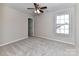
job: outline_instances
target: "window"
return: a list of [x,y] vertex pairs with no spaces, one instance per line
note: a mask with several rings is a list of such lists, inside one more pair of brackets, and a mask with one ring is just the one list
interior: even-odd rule
[[69,14],[64,14],[56,16],[56,33],[63,34],[69,34]]

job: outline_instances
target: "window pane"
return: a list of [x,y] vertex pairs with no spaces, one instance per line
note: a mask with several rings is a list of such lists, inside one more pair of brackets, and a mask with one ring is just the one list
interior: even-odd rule
[[56,33],[60,33],[60,30],[58,29],[57,28]]
[[64,20],[65,19],[63,14],[62,16],[61,14],[61,20]]
[[57,24],[60,24],[62,22],[59,20],[57,20]]
[[60,26],[62,25],[58,25],[56,28],[60,30],[64,28]]
[[60,26],[60,29],[64,29],[64,26]]
[[65,34],[69,34],[69,30],[65,30]]
[[64,29],[61,29],[60,32],[63,33],[64,33]]
[[69,19],[69,15],[65,15],[65,20],[68,19]]
[[65,25],[65,30],[69,30],[69,25]]
[[57,20],[60,19],[60,16],[57,16]]
[[64,24],[65,23],[64,20],[61,20],[61,24]]
[[65,23],[69,24],[69,20],[67,19],[66,18]]

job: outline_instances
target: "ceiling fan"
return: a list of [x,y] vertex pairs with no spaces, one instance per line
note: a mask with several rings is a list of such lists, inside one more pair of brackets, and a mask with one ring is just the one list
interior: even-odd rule
[[34,12],[34,13],[41,14],[39,13],[44,13],[43,9],[47,9],[47,6],[45,6],[41,7],[38,3],[33,3],[35,8],[26,8],[29,9],[35,9]]

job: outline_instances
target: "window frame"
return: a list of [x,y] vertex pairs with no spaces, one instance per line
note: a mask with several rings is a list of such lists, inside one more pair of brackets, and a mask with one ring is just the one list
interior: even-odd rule
[[[72,23],[71,18],[72,18],[71,15],[72,17],[70,10],[70,8],[66,9],[60,10],[54,13],[54,34],[60,36],[70,37],[70,36],[72,33],[71,26],[72,28],[71,23]],[[56,33],[56,24],[57,26],[56,21],[57,21],[56,17],[59,15],[64,15],[67,14],[69,15],[69,34]]]
[[[69,31],[70,27],[70,14],[66,13],[67,14],[61,14],[56,16],[55,19],[56,17],[56,23],[55,21],[56,25],[56,29],[55,32],[58,34],[63,34],[68,35],[70,34],[70,29]],[[69,33],[67,34],[65,32],[63,33],[57,33],[57,24],[58,26],[57,22],[58,18],[57,20],[57,16],[61,17],[62,15],[65,16],[65,15],[69,15],[69,20],[68,18],[69,24],[68,22],[69,30],[68,28]],[[65,26],[60,23],[59,25],[62,25],[59,27],[63,26]],[[63,30],[65,31],[67,29],[64,28]],[[66,20],[64,19],[63,19],[64,21]],[[60,20],[61,22],[61,19]],[[61,29],[61,28],[60,27],[60,29]]]

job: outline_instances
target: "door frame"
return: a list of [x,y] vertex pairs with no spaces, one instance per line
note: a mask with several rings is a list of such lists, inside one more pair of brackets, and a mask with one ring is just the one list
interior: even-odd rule
[[[34,19],[30,17],[28,18],[29,21],[29,18],[32,20],[32,32],[31,36],[34,36]],[[28,25],[29,27],[29,24]],[[29,31],[29,28],[28,29]],[[28,34],[28,36],[29,36],[29,35]]]

